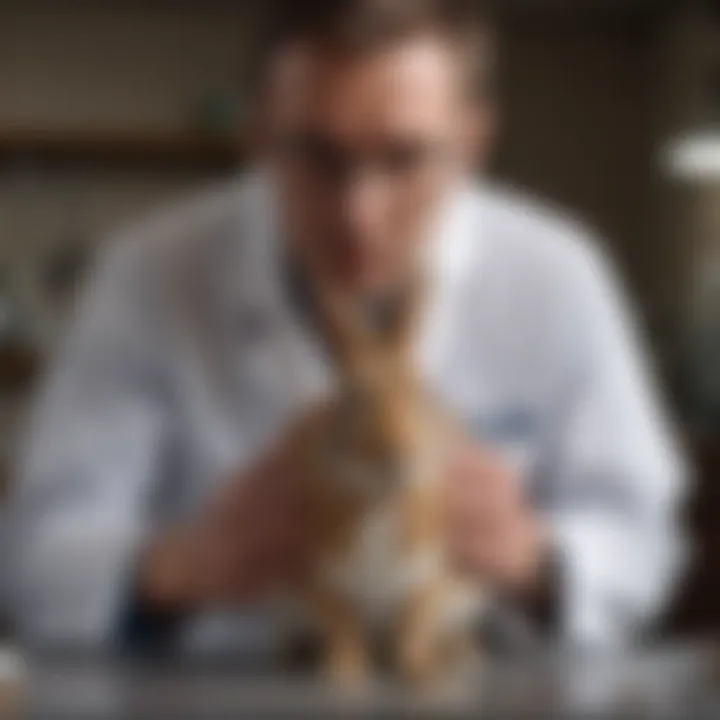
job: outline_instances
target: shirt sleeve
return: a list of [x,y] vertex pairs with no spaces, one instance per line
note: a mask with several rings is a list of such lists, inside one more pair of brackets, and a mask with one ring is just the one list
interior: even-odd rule
[[158,284],[149,282],[146,265],[135,243],[113,245],[100,260],[79,307],[76,321],[38,393],[8,510],[9,568],[9,611],[24,640],[32,644],[100,646],[112,642],[131,588],[136,554],[145,540],[147,515],[160,470],[168,427],[159,353],[162,330],[152,298]]
[[175,612],[167,610],[150,607],[143,601],[137,587],[131,585],[126,595],[126,601],[119,616],[117,639],[120,650],[143,657],[156,656],[165,656],[177,649],[177,643],[188,618],[187,614],[181,610]]
[[677,518],[687,475],[673,430],[659,400],[651,370],[643,355],[638,331],[606,258],[590,248],[575,272],[566,329],[573,347],[574,365],[567,373],[566,389],[553,426],[544,472],[550,492],[546,510],[561,568],[560,615],[565,640],[594,647],[627,643],[645,629],[665,607],[682,563],[684,543]]

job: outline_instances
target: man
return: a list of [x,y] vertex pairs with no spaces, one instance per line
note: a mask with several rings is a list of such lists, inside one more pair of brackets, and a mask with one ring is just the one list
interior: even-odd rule
[[535,622],[553,620],[557,636],[572,642],[602,644],[627,641],[661,610],[677,561],[677,534],[673,521],[682,482],[672,440],[655,401],[625,308],[604,257],[583,230],[543,209],[470,180],[471,167],[487,158],[492,134],[488,26],[451,0],[289,0],[278,4],[268,46],[262,95],[264,156],[261,167],[213,195],[148,222],[112,244],[88,291],[74,329],[39,397],[12,512],[14,615],[29,642],[102,645],[154,640],[212,649],[219,642],[258,652],[273,651],[276,626],[266,600],[302,560],[302,518],[292,498],[292,461],[279,452],[283,430],[325,387],[328,375],[309,300],[314,281],[330,279],[361,300],[378,297],[401,284],[414,260],[423,256],[431,269],[431,300],[419,356],[430,385],[466,426],[469,440],[448,472],[448,540],[457,560]]

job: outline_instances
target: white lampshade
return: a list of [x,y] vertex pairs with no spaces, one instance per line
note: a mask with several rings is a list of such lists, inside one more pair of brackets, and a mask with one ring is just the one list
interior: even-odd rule
[[709,129],[688,133],[680,136],[666,146],[663,159],[663,163],[666,169],[671,176],[678,179],[693,181],[720,181],[720,127],[713,129]]

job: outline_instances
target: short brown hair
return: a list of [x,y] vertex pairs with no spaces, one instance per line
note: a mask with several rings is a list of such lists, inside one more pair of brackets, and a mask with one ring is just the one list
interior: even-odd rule
[[[371,50],[395,41],[425,32],[436,33],[462,45],[467,51],[469,65],[478,64],[478,53],[485,55],[487,60],[491,55],[488,50],[492,24],[489,3],[482,0],[265,0],[261,15],[261,33],[262,53],[266,59],[284,46],[297,41],[315,41],[350,50]],[[475,84],[479,79],[474,75]]]

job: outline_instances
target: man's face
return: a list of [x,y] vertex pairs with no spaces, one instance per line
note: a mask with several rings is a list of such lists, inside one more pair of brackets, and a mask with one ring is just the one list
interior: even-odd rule
[[446,194],[477,156],[478,142],[484,135],[482,108],[469,104],[466,76],[456,53],[434,37],[417,37],[371,53],[341,54],[308,43],[284,50],[272,75],[269,119],[275,170],[279,180],[285,230],[293,254],[320,279],[329,279],[351,291],[365,294],[380,290],[400,280],[413,263]]

